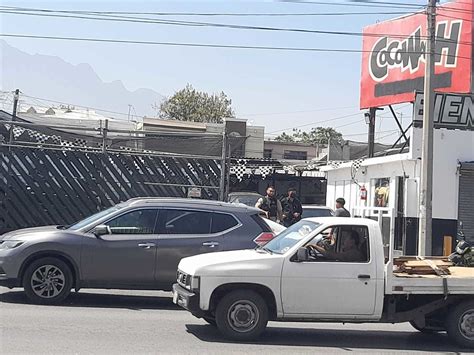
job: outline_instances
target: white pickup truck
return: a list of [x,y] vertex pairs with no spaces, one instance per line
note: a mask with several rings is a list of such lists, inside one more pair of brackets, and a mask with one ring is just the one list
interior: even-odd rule
[[[324,217],[304,219],[284,231],[263,247],[257,249],[205,254],[182,259],[179,265],[177,282],[173,287],[173,301],[188,310],[194,315],[216,325],[226,337],[241,341],[257,338],[265,329],[268,321],[287,321],[361,323],[368,322],[391,323],[410,322],[416,329],[426,332],[446,331],[451,339],[461,346],[474,348],[474,268],[454,268],[448,276],[428,275],[414,275],[394,272],[392,247],[389,248],[389,255],[385,258],[381,232],[378,223],[369,219]],[[321,247],[323,240],[327,246]]]

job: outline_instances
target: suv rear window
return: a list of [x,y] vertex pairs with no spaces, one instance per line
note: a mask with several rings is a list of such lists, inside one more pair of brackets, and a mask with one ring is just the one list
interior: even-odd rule
[[164,216],[164,224],[161,233],[166,234],[209,234],[210,232],[212,212],[207,212],[191,210],[168,209],[166,210],[162,210]]
[[272,230],[267,224],[263,218],[258,214],[255,214],[251,215],[251,218],[259,225],[263,232],[272,232]]
[[213,233],[217,233],[222,232],[231,228],[235,226],[239,223],[234,216],[228,214],[218,213],[214,213],[213,215],[211,232]]

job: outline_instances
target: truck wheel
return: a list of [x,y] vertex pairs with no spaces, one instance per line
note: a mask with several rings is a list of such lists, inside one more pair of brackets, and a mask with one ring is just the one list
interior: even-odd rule
[[432,333],[441,332],[446,330],[445,327],[439,326],[432,322],[428,319],[426,319],[425,322],[425,326],[423,327],[418,326],[414,321],[409,321],[410,325],[417,330],[423,333],[428,333],[426,334]]
[[27,268],[23,277],[23,286],[27,297],[31,302],[39,304],[46,304],[51,305],[61,303],[70,293],[72,287],[73,281],[72,273],[68,265],[61,260],[51,257],[45,257],[31,263]]
[[450,338],[459,345],[468,348],[474,348],[474,301],[465,301],[456,306],[450,311],[446,320],[446,326],[447,332]]
[[234,291],[224,296],[219,303],[216,310],[216,319],[217,327],[225,337],[235,340],[244,341],[255,339],[265,330],[268,320],[268,309],[266,304],[262,297],[257,293],[249,290],[243,291]]

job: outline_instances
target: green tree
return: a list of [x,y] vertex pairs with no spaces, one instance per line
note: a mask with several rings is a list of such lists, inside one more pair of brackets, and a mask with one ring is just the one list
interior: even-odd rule
[[294,142],[296,141],[294,135],[290,135],[284,132],[283,133],[276,137],[274,140],[280,142]]
[[173,95],[162,102],[159,107],[159,114],[161,118],[178,120],[183,121],[206,122],[215,123],[222,123],[224,118],[235,117],[235,114],[231,106],[232,101],[227,96],[224,92],[217,94],[210,94],[196,90],[188,83],[185,88],[180,90]]
[[330,138],[332,144],[343,144],[343,138],[341,133],[330,127],[317,127],[312,129],[308,132],[297,129],[293,129],[292,135],[284,133],[275,138],[275,141],[290,142],[298,142],[320,144],[328,144],[328,138]]

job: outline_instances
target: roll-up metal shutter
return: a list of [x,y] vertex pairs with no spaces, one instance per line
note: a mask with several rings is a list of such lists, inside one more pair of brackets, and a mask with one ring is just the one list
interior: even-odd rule
[[474,241],[474,162],[463,162],[461,164],[459,180],[459,195],[458,216],[458,220],[463,222],[464,232],[469,241]]

